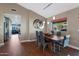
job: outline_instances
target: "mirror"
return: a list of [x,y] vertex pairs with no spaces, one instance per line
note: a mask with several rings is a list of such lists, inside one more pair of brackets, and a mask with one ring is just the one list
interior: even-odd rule
[[35,19],[33,23],[34,28],[37,29],[43,29],[44,27],[45,22],[44,24],[44,22],[38,19]]

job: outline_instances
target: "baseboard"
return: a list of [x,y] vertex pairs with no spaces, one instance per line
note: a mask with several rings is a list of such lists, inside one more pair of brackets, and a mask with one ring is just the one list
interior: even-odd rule
[[23,40],[19,42],[22,42],[20,43],[27,42],[33,42],[37,40]]
[[70,45],[68,46],[77,50],[79,50],[79,47],[73,46],[74,45]]
[[0,47],[4,45],[4,43],[0,43]]

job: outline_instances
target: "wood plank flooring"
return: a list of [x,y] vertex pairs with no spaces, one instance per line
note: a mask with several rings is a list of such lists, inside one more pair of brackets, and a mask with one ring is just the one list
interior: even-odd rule
[[50,48],[44,50],[44,53],[42,49],[43,48],[38,48],[36,44],[36,42],[30,42],[20,43],[20,41],[16,39],[18,39],[18,38],[14,36],[13,35],[13,39],[12,37],[10,41],[9,39],[8,43],[7,41],[4,46],[0,47],[0,56],[69,56],[67,55],[75,56],[79,56],[79,51],[72,48],[69,48],[69,47],[62,50],[61,52],[57,53],[58,52],[54,53],[53,50],[52,52]]

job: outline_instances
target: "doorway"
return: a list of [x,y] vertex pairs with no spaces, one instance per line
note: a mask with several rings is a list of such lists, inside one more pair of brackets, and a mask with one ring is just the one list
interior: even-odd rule
[[21,33],[20,29],[21,25],[21,21],[20,23],[21,19],[21,16],[20,15],[12,14],[4,14],[4,42],[7,42],[9,39],[12,40],[11,38],[12,38],[18,34],[17,38],[18,36],[18,39]]
[[4,42],[8,41],[9,37],[9,20],[11,20],[7,17],[4,17]]

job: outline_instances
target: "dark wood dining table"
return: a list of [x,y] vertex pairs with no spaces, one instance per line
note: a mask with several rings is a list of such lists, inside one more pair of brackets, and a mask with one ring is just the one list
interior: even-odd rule
[[64,36],[60,36],[54,35],[48,33],[44,33],[44,36],[46,39],[51,41],[51,40],[55,41],[59,41],[64,39]]
[[55,48],[55,42],[60,41],[64,39],[64,36],[60,36],[54,35],[48,33],[44,33],[45,40],[48,41],[49,41],[54,44],[54,49],[53,49],[55,53],[56,49],[55,51],[56,46]]

